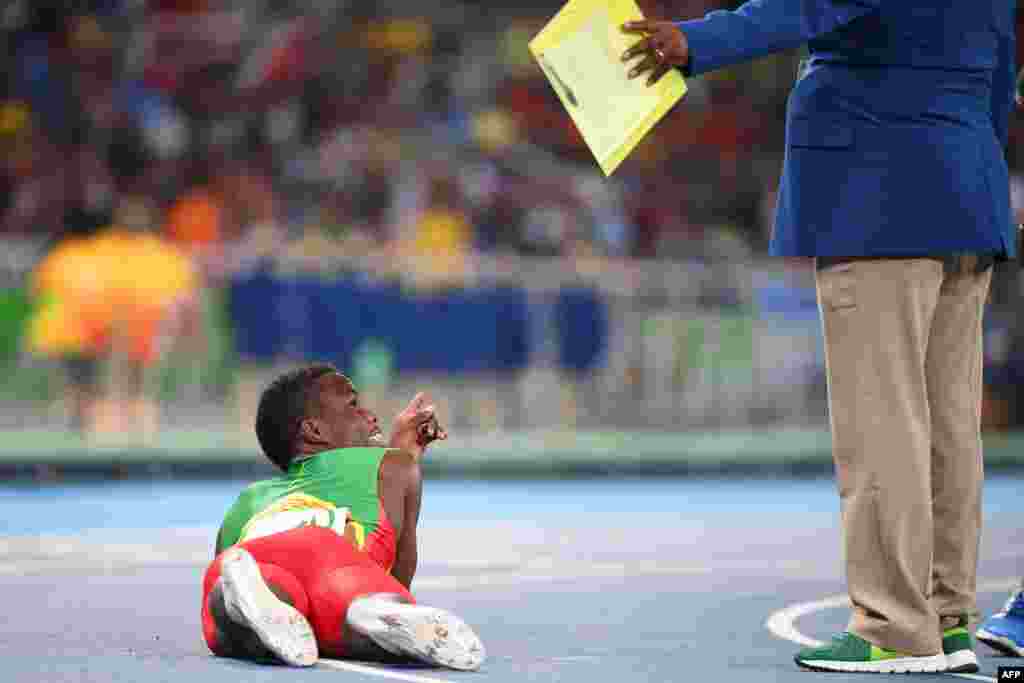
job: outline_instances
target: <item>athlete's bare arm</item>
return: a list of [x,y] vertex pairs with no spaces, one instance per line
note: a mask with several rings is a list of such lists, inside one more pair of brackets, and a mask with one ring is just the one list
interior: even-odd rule
[[398,536],[395,564],[392,569],[392,575],[407,588],[411,588],[411,583],[416,571],[418,562],[418,536],[417,532],[422,496],[422,477],[419,462],[414,462],[409,472],[406,494],[404,500],[404,515],[403,526]]
[[384,455],[379,471],[379,490],[384,511],[395,530],[397,535],[396,557],[391,574],[408,589],[416,571],[418,559],[417,530],[422,494],[422,478],[420,466],[417,459],[405,451],[393,450]]
[[428,446],[435,441],[447,439],[447,432],[438,424],[434,406],[428,394],[419,392],[406,408],[395,417],[390,442],[391,447],[395,449],[385,455],[380,468],[380,493],[385,511],[397,534],[396,558],[391,573],[401,583],[409,589],[417,567],[418,552],[417,545],[417,528],[422,495],[422,477],[419,461]]

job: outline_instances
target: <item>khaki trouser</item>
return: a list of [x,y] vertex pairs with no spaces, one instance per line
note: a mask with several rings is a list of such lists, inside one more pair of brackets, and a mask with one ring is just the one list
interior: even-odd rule
[[977,556],[980,536],[983,469],[980,429],[982,377],[982,317],[992,271],[946,274],[940,261],[925,259],[861,259],[817,270],[818,299],[823,319],[834,460],[841,503],[846,574],[853,611],[848,630],[883,648],[921,656],[941,653],[941,627],[948,627],[953,617],[975,614]]

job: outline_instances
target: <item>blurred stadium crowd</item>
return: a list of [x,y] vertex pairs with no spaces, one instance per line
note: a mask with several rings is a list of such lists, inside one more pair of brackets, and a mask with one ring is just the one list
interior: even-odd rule
[[[259,274],[326,273],[402,282],[398,295],[443,297],[498,281],[527,290],[543,279],[552,291],[583,282],[607,299],[607,309],[582,315],[577,338],[609,338],[602,359],[569,365],[570,405],[619,392],[588,412],[612,427],[643,373],[707,384],[709,374],[683,377],[678,356],[710,357],[679,348],[693,339],[692,310],[714,318],[717,337],[759,346],[758,335],[716,313],[756,299],[737,270],[764,261],[783,146],[783,113],[800,54],[786,53],[690,83],[690,93],[610,179],[605,179],[527,50],[527,42],[560,7],[557,2],[424,0],[363,3],[321,0],[6,0],[0,7],[0,39],[6,52],[0,86],[0,292],[0,350],[12,381],[3,397],[10,428],[40,412],[32,398],[59,396],[60,416],[48,415],[42,424],[66,424],[90,433],[157,430],[163,395],[194,406],[246,401],[247,367],[267,368],[287,356],[288,344],[247,355],[245,337],[263,337],[259,294],[239,287]],[[996,279],[989,344],[992,389],[986,418],[994,428],[1023,422],[1024,402],[1014,395],[1024,360],[1017,272],[1005,267]],[[795,318],[806,323],[809,263],[794,261],[765,266],[783,278]],[[640,1],[647,16],[691,17],[731,3],[717,0]],[[353,350],[342,365],[364,367],[367,379],[403,362],[373,348]],[[1014,124],[1010,152],[1016,207],[1024,212],[1023,129]],[[668,318],[669,339],[639,345],[614,340],[623,325],[657,336]],[[821,394],[820,358],[810,351],[809,395]],[[604,385],[585,384],[594,366],[612,373]],[[675,402],[658,425],[679,426],[670,416],[686,406]],[[752,369],[773,369],[748,348]],[[472,338],[472,318],[454,333]],[[524,373],[538,364],[528,359],[511,370]],[[489,402],[470,392],[465,401],[478,407]],[[554,382],[559,397],[566,393],[564,376]],[[556,316],[579,310],[571,301]],[[821,404],[809,416],[823,419]]]

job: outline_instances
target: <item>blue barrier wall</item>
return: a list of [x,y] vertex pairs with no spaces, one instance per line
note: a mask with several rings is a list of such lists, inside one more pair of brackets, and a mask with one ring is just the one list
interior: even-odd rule
[[[282,277],[259,271],[236,277],[230,285],[229,298],[237,350],[246,360],[267,361],[278,358],[314,358],[335,363],[341,368],[352,369],[354,354],[366,340],[379,340],[393,352],[397,372],[515,372],[527,367],[534,342],[530,335],[532,311],[525,290],[511,286],[447,291],[428,295],[405,291],[397,284],[375,283],[354,277],[327,279],[311,276]],[[556,298],[558,355],[562,368],[578,373],[591,370],[603,354],[608,339],[606,304],[595,290],[577,288],[559,293]]]

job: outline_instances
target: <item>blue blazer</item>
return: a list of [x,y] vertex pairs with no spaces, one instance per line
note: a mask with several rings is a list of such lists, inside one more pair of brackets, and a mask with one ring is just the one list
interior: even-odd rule
[[751,0],[734,11],[715,11],[698,20],[678,22],[691,48],[687,74],[696,75],[807,43],[810,55],[788,99],[786,149],[770,253],[786,256],[916,256],[968,252],[1015,256],[1016,238],[1010,207],[1008,171],[1004,155],[1015,80],[1014,0]]

